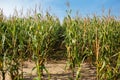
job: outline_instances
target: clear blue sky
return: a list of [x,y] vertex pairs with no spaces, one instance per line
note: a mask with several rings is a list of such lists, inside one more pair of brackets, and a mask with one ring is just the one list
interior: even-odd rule
[[0,0],[0,8],[2,8],[4,12],[5,15],[7,16],[11,14],[13,14],[14,9],[16,8],[19,11],[22,7],[25,13],[27,11],[25,10],[32,8],[33,10],[36,4],[41,6],[41,11],[42,9],[43,13],[47,10],[52,14],[54,14],[60,18],[60,19],[64,19],[63,18],[66,14],[67,7],[66,6],[66,2],[69,2],[70,4],[70,9],[72,9],[72,14],[70,15],[74,16],[78,10],[79,12],[82,16],[90,15],[94,14],[94,13],[98,15],[102,15],[102,11],[103,7],[105,10],[105,14],[109,13],[108,12],[108,9],[111,9],[111,14],[116,16],[120,16],[120,0]]

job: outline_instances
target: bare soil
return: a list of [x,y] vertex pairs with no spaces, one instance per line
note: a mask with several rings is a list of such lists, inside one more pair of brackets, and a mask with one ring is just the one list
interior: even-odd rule
[[[72,76],[72,72],[70,70],[66,70],[65,68],[66,66],[66,62],[65,60],[61,60],[59,61],[48,61],[48,64],[47,62],[46,67],[50,75],[50,80],[74,80],[74,78]],[[78,80],[96,80],[96,71],[95,67],[92,66],[88,63],[83,63],[81,66],[81,78]],[[23,72],[24,72],[23,74],[24,80],[34,80],[37,76],[37,74],[36,69],[32,70],[35,66],[35,63],[31,61],[25,61],[23,67]],[[43,80],[48,80],[48,75],[44,70],[44,73]],[[6,74],[5,80],[11,80],[9,74]],[[0,75],[0,80],[2,80],[2,78]]]
[[[66,61],[64,60],[60,60],[62,61],[49,61],[46,65],[46,67],[49,72],[51,80],[70,80],[70,79],[72,76],[72,74],[70,70],[67,70],[65,69],[66,65]],[[92,66],[88,63],[84,63],[80,66],[82,67],[81,70],[81,76],[80,80],[96,80],[96,74],[95,67]],[[30,62],[26,61],[28,62],[24,62],[24,66],[23,70],[24,72],[24,76],[25,80],[32,80],[36,77],[37,77],[36,69],[32,71],[33,67],[35,67],[35,66],[34,62]],[[44,70],[44,73],[43,80],[48,80],[48,76]]]

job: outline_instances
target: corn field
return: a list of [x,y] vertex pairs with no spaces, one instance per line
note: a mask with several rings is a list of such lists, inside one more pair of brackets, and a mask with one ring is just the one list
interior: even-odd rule
[[[47,71],[48,76],[48,80],[50,80],[50,75],[45,65],[44,65],[53,53],[61,50],[61,54],[63,54],[67,63],[66,65],[69,67],[72,73],[73,80],[80,80],[81,74],[80,75],[81,68],[81,64],[88,60],[89,60],[90,63],[96,67],[96,80],[119,80],[120,78],[120,21],[114,16],[109,15],[100,17],[95,16],[91,17],[80,18],[79,16],[74,18],[73,19],[69,13],[68,13],[66,17],[64,17],[64,19],[61,24],[60,21],[57,17],[53,16],[48,13],[44,16],[40,13],[36,13],[32,16],[21,18],[17,16],[11,16],[10,18],[6,18],[1,10],[0,17],[0,70],[2,78],[2,80],[5,80],[5,74],[8,73],[10,74],[12,80],[24,80],[23,73],[23,65],[22,65],[24,61],[30,59],[35,62],[35,67],[37,70],[37,78],[34,79],[37,80],[42,80],[43,70]],[[61,45],[64,49],[60,49]],[[77,71],[75,70],[76,68],[77,66]]]

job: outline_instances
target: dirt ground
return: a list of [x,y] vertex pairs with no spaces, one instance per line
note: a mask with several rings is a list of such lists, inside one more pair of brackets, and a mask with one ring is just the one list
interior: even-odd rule
[[[59,61],[48,61],[48,63],[46,65],[47,70],[49,71],[50,77],[51,79],[49,80],[71,80],[70,78],[72,77],[72,74],[70,70],[66,70],[65,68],[66,66],[66,62],[65,60],[61,60]],[[84,63],[80,66],[82,67],[81,70],[81,78],[78,80],[97,80],[95,79],[96,73],[95,67],[91,66],[89,65],[91,64],[85,63]],[[23,66],[23,70],[24,74],[23,73],[24,77],[24,80],[34,80],[37,76],[36,69],[32,70],[35,66],[35,63],[31,61],[25,61]],[[43,80],[48,80],[48,76],[44,70],[44,73]],[[11,80],[9,76],[9,74],[6,74],[5,80]],[[1,80],[2,80],[1,76],[0,79]],[[75,79],[71,79],[73,80]]]
[[[51,80],[70,80],[70,78],[72,75],[71,71],[70,70],[66,70],[65,68],[66,64],[66,61],[62,60],[60,61],[51,61],[46,64],[46,67],[49,72],[50,76],[51,76]],[[89,65],[91,64],[85,63],[84,63],[80,66],[82,66],[81,73],[81,79],[79,80],[97,80],[95,78],[96,74],[95,67],[91,66]],[[24,70],[24,76],[25,80],[32,80],[37,76],[36,71],[37,70],[33,70],[32,72],[32,70],[35,65],[33,62],[30,62],[26,61],[28,62],[24,62],[24,67],[23,72]],[[47,77],[48,79],[47,75],[48,76],[45,72],[44,70],[44,75],[43,80],[48,80]]]

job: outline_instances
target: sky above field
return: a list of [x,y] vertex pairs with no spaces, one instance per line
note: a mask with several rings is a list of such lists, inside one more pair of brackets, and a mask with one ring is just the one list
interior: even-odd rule
[[73,10],[72,11],[71,15],[74,16],[75,16],[78,11],[79,13],[79,15],[83,16],[96,14],[97,15],[102,15],[102,11],[104,10],[104,14],[107,14],[108,13],[108,9],[111,9],[111,14],[117,16],[119,16],[120,12],[120,0],[0,0],[0,8],[2,8],[5,15],[8,16],[11,14],[13,14],[15,7],[18,11],[19,13],[22,8],[25,14],[27,10],[28,12],[28,9],[34,9],[36,4],[37,6],[37,10],[40,6],[40,10],[43,14],[47,11],[52,14],[57,16],[61,19],[63,19],[64,16],[66,16],[66,10],[68,10],[68,6],[67,8],[66,3],[70,2],[69,3],[70,5],[69,9]]

